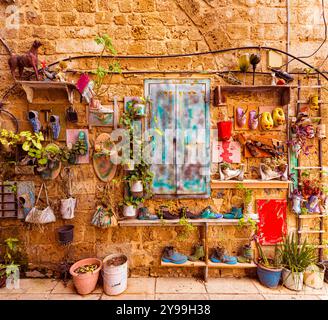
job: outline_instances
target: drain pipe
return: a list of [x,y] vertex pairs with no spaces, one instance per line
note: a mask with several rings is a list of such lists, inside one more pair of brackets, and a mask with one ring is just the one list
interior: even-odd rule
[[[286,52],[289,53],[290,45],[290,0],[286,0],[286,13],[287,17],[286,21],[287,27],[287,37],[286,48]],[[289,68],[289,64],[287,63],[286,67],[286,71],[288,72]],[[287,61],[288,63],[289,58],[287,54]]]

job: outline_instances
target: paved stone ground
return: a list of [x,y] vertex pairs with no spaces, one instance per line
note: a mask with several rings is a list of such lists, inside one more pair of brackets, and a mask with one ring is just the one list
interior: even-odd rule
[[300,292],[295,292],[281,286],[276,289],[271,289],[264,287],[255,279],[241,278],[243,279],[231,278],[224,278],[210,279],[207,283],[191,278],[128,278],[128,288],[125,293],[115,297],[106,295],[100,286],[93,293],[85,296],[81,296],[77,294],[71,281],[70,281],[66,288],[61,281],[48,279],[20,279],[20,289],[12,290],[5,288],[0,289],[0,300],[108,300],[215,300],[328,300],[328,285],[326,282],[323,289],[317,290],[306,287]]

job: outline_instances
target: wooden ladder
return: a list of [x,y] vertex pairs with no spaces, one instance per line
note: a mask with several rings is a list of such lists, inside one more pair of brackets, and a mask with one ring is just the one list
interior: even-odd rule
[[[297,215],[297,225],[298,241],[300,246],[302,234],[319,234],[319,244],[315,245],[310,245],[316,247],[319,251],[318,257],[321,262],[323,259],[323,250],[328,246],[323,244],[323,236],[326,231],[324,229],[324,218],[328,215],[324,214],[311,214],[307,215]],[[321,81],[318,75],[318,82],[316,86],[302,86],[300,80],[298,80],[297,91],[297,102],[296,117],[300,111],[300,105],[308,102],[301,99],[301,88],[317,89],[319,110],[317,119],[321,121],[322,114],[321,110],[323,102],[321,99]],[[301,180],[301,176],[302,170],[320,170],[319,177],[321,181],[322,177],[322,172],[323,168],[322,159],[322,143],[321,139],[318,139],[318,154],[319,166],[310,166],[308,167],[304,166],[300,166],[300,160],[298,159],[296,160],[297,166],[292,168],[297,171],[298,182],[297,183],[300,187]],[[304,230],[302,221],[309,219],[320,219],[320,230]]]

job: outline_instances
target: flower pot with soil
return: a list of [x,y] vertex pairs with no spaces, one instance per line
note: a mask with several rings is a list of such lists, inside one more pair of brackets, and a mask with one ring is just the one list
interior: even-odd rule
[[304,272],[304,284],[309,287],[316,289],[321,289],[324,285],[324,281],[326,266],[322,263],[317,263],[319,264],[314,264],[309,266]]
[[104,292],[108,295],[118,295],[122,293],[127,289],[128,267],[127,257],[122,254],[111,254],[104,259],[103,262],[102,277],[103,275]]
[[76,289],[79,294],[84,295],[91,293],[96,287],[99,276],[99,273],[102,267],[102,261],[96,258],[88,258],[80,260],[71,266],[70,270],[70,274],[71,274],[73,278],[73,282]]
[[125,197],[123,201],[120,205],[123,206],[123,216],[126,218],[136,218],[137,214],[137,207],[140,206],[138,205],[144,201],[144,199],[143,198]]

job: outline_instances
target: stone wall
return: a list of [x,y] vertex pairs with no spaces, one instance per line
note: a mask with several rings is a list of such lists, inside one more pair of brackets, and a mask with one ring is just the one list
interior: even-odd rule
[[[239,46],[264,45],[286,50],[286,2],[278,0],[136,0],[17,0],[15,4],[19,10],[19,29],[10,28],[9,13],[8,5],[1,2],[0,9],[1,23],[1,34],[14,52],[21,53],[27,50],[35,38],[40,39],[43,45],[40,49],[40,59],[50,63],[65,57],[98,53],[99,49],[93,40],[96,35],[109,33],[119,54],[136,55],[146,55],[199,52]],[[183,276],[198,274],[198,270],[168,269],[159,267],[161,251],[165,245],[171,244],[183,252],[189,253],[191,246],[198,242],[200,229],[195,229],[187,240],[177,241],[178,227],[123,227],[101,230],[89,225],[104,184],[96,178],[91,165],[77,165],[73,167],[74,173],[74,192],[78,201],[75,220],[75,237],[71,253],[74,260],[90,256],[102,257],[113,252],[123,252],[129,256],[131,275],[160,275]],[[207,55],[169,59],[137,59],[121,60],[123,71],[153,70],[155,74],[132,73],[113,76],[110,84],[109,101],[116,95],[120,97],[120,109],[123,96],[143,96],[143,80],[154,77],[179,78],[191,76],[187,74],[164,74],[163,71],[195,70],[199,71],[236,69],[236,58],[240,52],[231,52],[221,55]],[[10,237],[17,237],[23,241],[31,267],[45,267],[55,269],[65,253],[57,243],[55,229],[63,223],[58,212],[58,222],[41,230],[30,228],[20,221],[0,220],[0,240]],[[324,36],[324,30],[319,0],[291,0],[290,19],[290,53],[300,56],[306,56],[319,46]],[[231,254],[236,254],[239,246],[248,241],[249,232],[232,227],[210,227],[209,234],[210,248],[219,242],[223,242]],[[9,96],[7,107],[20,119],[20,130],[31,130],[26,118],[28,107],[25,95],[21,90],[17,89]],[[0,91],[4,93],[13,81],[7,65],[7,53],[0,45]],[[60,177],[56,180],[47,183],[52,204],[58,209],[59,199],[64,196],[65,177]],[[213,202],[209,200],[181,200],[172,202],[173,207],[187,205],[198,210]],[[69,68],[79,70],[89,70],[95,67],[95,59],[82,59],[69,62]],[[85,105],[76,102],[74,106],[79,111],[79,122],[75,128],[87,127]],[[285,191],[273,190],[269,194],[258,189],[255,198],[286,197]],[[326,54],[327,44],[316,55],[306,61],[319,66]],[[211,78],[212,88],[223,82],[221,78],[215,75],[194,74],[196,78]],[[218,110],[211,105],[212,127],[215,127]],[[91,129],[90,134],[91,145],[96,135],[106,129]],[[270,76],[258,76],[258,83],[271,83]],[[115,192],[112,199],[117,204],[121,199],[122,192]],[[288,224],[290,229],[295,227],[294,217],[289,213]],[[266,60],[264,52],[259,70],[266,71]],[[220,276],[231,275],[231,271],[210,271]],[[149,201],[148,205],[153,210],[161,201]],[[308,79],[301,75],[304,84],[315,83],[315,79]],[[315,164],[318,155],[313,154],[308,162]],[[292,62],[289,70],[300,67],[300,63]],[[327,164],[327,142],[324,146],[324,160]],[[238,200],[238,191],[229,191],[231,196]],[[231,203],[223,203],[222,210],[229,210]],[[324,123],[327,119],[327,109],[324,105]],[[70,74],[69,79],[76,80],[78,75]],[[41,179],[34,177],[37,189]],[[234,271],[234,275],[244,275],[242,271]],[[231,114],[232,108],[222,111]],[[63,101],[63,112],[68,103]],[[295,95],[291,104],[295,107]],[[247,83],[251,83],[251,79],[247,77]]]

